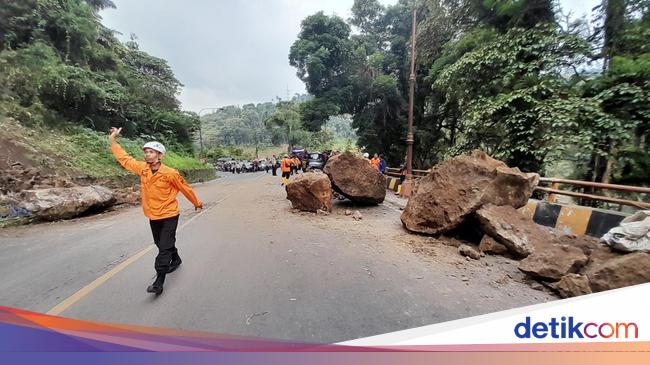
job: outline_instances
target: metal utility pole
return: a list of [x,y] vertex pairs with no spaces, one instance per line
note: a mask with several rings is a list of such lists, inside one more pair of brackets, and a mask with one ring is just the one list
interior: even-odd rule
[[401,197],[410,197],[412,193],[413,185],[412,165],[414,136],[413,125],[414,103],[415,81],[416,81],[415,74],[416,44],[416,7],[414,3],[412,19],[411,58],[411,65],[409,79],[409,99],[408,122],[408,132],[406,141],[407,143],[407,158],[406,162],[407,174],[406,179],[402,185],[401,192]]

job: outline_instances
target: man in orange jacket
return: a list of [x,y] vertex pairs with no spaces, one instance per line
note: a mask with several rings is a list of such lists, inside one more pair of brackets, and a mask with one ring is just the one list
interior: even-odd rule
[[177,226],[180,212],[176,196],[179,191],[193,204],[196,210],[202,209],[203,205],[191,188],[177,170],[164,165],[161,161],[166,151],[164,146],[158,142],[148,142],[143,147],[145,161],[138,161],[129,155],[116,141],[122,129],[111,128],[109,136],[110,148],[118,162],[127,170],[139,176],[141,184],[141,200],[145,216],[149,219],[154,241],[159,250],[154,266],[157,274],[156,280],[147,288],[147,292],[158,294],[162,293],[166,274],[172,272],[179,267],[182,261],[175,246]]
[[288,184],[292,169],[293,162],[292,159],[289,159],[288,155],[284,155],[284,157],[281,161],[281,165],[280,163],[282,174],[282,185],[286,186]]
[[379,166],[381,161],[377,153],[375,153],[373,157],[370,161],[370,162],[374,168],[375,167],[378,171],[380,170]]

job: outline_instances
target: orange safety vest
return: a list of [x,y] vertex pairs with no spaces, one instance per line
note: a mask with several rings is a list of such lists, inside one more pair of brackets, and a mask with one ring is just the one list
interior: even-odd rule
[[292,162],[290,159],[286,158],[284,158],[281,162],[281,170],[284,172],[290,172],[291,170],[291,166]]
[[373,166],[378,170],[379,170],[380,160],[379,158],[372,158],[374,159],[370,159],[372,160],[370,161]]
[[113,143],[110,147],[112,152],[117,160],[124,168],[140,177],[141,187],[141,200],[144,213],[150,220],[157,220],[177,216],[180,212],[176,195],[180,192],[196,207],[201,207],[202,203],[197,197],[191,188],[177,170],[162,164],[156,174],[153,174],[148,164],[143,161],[138,161],[132,157],[117,143]]

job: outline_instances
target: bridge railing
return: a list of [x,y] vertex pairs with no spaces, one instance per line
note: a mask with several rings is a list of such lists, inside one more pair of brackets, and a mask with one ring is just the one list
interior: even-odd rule
[[[400,170],[399,168],[395,168],[388,167],[386,170],[385,174],[389,176],[396,177],[400,177]],[[428,172],[428,170],[415,170],[414,168],[413,173],[414,177],[418,178],[421,177],[425,176]]]
[[631,206],[641,209],[650,209],[650,203],[639,200],[634,200],[622,198],[568,190],[559,189],[563,186],[571,186],[575,188],[604,191],[615,191],[627,193],[650,194],[650,187],[643,187],[601,183],[586,181],[542,177],[539,184],[550,184],[550,187],[540,186],[536,187],[536,190],[541,192],[546,193],[546,200],[551,203],[557,202],[557,195],[561,195],[588,200],[599,201],[621,205]]

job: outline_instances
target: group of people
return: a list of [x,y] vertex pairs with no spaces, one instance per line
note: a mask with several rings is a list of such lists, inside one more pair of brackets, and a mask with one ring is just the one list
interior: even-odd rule
[[277,159],[274,154],[271,161],[276,161],[276,164],[273,164],[273,169],[272,173],[275,177],[277,175],[276,171],[278,166],[281,171],[282,181],[282,185],[286,186],[291,175],[296,174],[300,171],[306,171],[307,165],[307,160],[304,155],[302,159],[297,155],[291,155],[291,157],[287,154],[285,154],[282,159]]
[[374,167],[382,174],[384,174],[386,169],[386,164],[384,159],[380,157],[376,152],[373,157],[374,158],[370,158],[370,156],[368,153],[364,153],[363,157]]
[[221,162],[217,164],[217,169],[221,171],[235,173],[240,174],[238,173],[251,172],[264,171],[268,172],[271,168],[270,163],[268,158],[266,159],[257,159],[250,161],[238,161],[236,160]]

